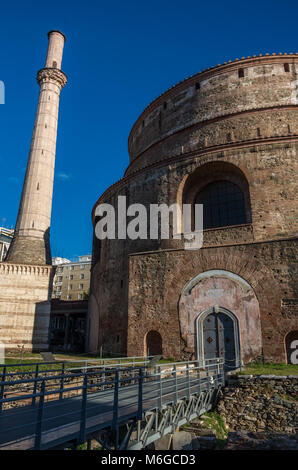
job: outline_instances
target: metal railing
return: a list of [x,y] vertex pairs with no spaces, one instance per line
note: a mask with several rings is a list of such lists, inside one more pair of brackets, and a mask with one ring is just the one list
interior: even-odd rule
[[79,443],[85,442],[86,436],[91,430],[108,427],[116,431],[116,442],[119,437],[119,425],[129,419],[142,420],[145,411],[156,409],[162,410],[169,403],[176,405],[182,400],[209,390],[216,390],[224,384],[224,369],[222,360],[215,359],[202,367],[195,361],[161,364],[149,369],[147,362],[142,365],[126,367],[107,367],[107,365],[86,366],[80,370],[74,368],[55,370],[55,374],[45,374],[37,368],[32,378],[18,377],[19,373],[9,373],[2,375],[0,402],[1,411],[0,418],[0,447],[14,448],[15,444],[23,448],[48,448],[57,444],[57,439],[51,435],[56,428],[60,429],[60,441],[66,442],[73,438]]
[[[17,378],[25,378],[24,383],[24,388],[20,387],[21,383],[14,382],[18,386],[18,392],[22,391],[27,391],[29,382],[27,381],[32,378],[36,379],[60,374],[63,376],[66,371],[73,372],[80,370],[86,371],[92,369],[102,369],[104,378],[105,369],[117,368],[125,366],[135,368],[136,365],[145,365],[150,362],[153,356],[136,356],[134,357],[108,358],[104,358],[80,360],[76,359],[72,360],[28,362],[5,364],[0,364],[0,399],[4,398],[5,392],[9,394],[14,392],[11,390],[5,390],[7,380]],[[61,387],[63,387],[63,377],[61,377]],[[2,404],[0,400],[0,412],[2,409]],[[34,393],[36,390],[34,386]]]

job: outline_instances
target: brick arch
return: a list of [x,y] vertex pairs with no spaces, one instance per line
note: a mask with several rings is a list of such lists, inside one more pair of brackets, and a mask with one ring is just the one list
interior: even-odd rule
[[[197,275],[205,271],[213,269],[220,269],[229,271],[242,277],[253,289],[259,303],[261,327],[262,333],[264,354],[273,357],[285,357],[283,343],[283,325],[278,323],[274,331],[274,339],[272,336],[272,318],[278,319],[280,316],[280,301],[281,297],[279,284],[274,278],[272,271],[256,258],[242,253],[241,247],[233,246],[228,247],[219,247],[215,249],[210,248],[202,249],[197,252],[181,252],[180,256],[176,256],[174,274],[168,286],[164,302],[171,314],[173,318],[176,317],[176,323],[180,333],[180,346],[181,351],[185,345],[181,332],[179,321],[179,304],[181,293],[187,283]],[[275,353],[271,354],[273,341],[274,345]]]
[[245,210],[247,223],[250,223],[252,218],[251,211],[250,193],[249,189],[250,181],[249,176],[246,169],[243,169],[230,162],[221,160],[221,161],[214,160],[200,164],[189,174],[183,176],[178,188],[176,198],[176,202],[181,209],[183,204],[189,204],[193,205],[197,194],[206,186],[211,183],[222,180],[230,181],[240,187],[244,195]]
[[[176,261],[176,265],[175,274],[172,279],[169,290],[175,289],[177,293],[177,298],[171,302],[177,304],[179,296],[186,284],[198,274],[213,269],[219,269],[229,271],[243,278],[254,290],[261,306],[264,288],[270,288],[272,301],[280,301],[280,286],[274,278],[272,270],[256,259],[241,253],[241,248],[229,246],[227,247],[219,247],[215,249],[210,248],[203,249],[197,252],[184,252],[182,257]],[[178,266],[181,262],[181,268]]]
[[237,319],[237,329],[239,327],[240,343],[237,342],[238,352],[238,365],[240,362],[240,355],[245,364],[252,359],[262,355],[262,340],[259,304],[253,289],[243,278],[229,271],[216,269],[205,271],[194,277],[184,288],[179,299],[179,318],[180,330],[182,338],[186,344],[187,350],[192,350],[197,352],[199,358],[204,358],[203,331],[201,321],[198,324],[198,319],[205,312],[212,312],[216,307],[216,311],[227,311]]

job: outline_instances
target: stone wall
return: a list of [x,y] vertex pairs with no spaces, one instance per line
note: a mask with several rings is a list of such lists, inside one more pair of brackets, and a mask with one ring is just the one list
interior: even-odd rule
[[[189,281],[199,273],[203,273],[213,269],[220,269],[236,274],[242,278],[251,286],[259,304],[262,335],[262,349],[266,361],[286,362],[285,338],[288,332],[297,328],[297,317],[285,318],[281,313],[281,302],[284,295],[291,299],[295,294],[295,270],[292,264],[296,248],[292,241],[283,240],[278,242],[246,244],[235,246],[204,248],[195,252],[179,250],[158,251],[151,253],[130,255],[130,260],[128,312],[128,355],[143,355],[144,349],[144,339],[147,332],[151,330],[157,331],[162,335],[164,357],[179,358],[185,349],[186,344],[183,340],[180,322],[181,308],[180,301],[182,292]],[[236,300],[232,297],[226,298],[223,306],[238,314],[240,310],[240,304],[235,307],[231,304]],[[244,328],[240,343],[246,341]],[[257,329],[249,333],[258,335]],[[252,359],[252,354],[245,358]],[[200,312],[199,305],[196,312]]]
[[294,434],[298,432],[297,414],[298,410],[297,390],[298,382],[298,376],[260,376],[256,377],[248,376],[239,376],[229,379],[227,386],[222,391],[216,410],[224,419],[227,427],[229,431],[273,432],[283,434]]
[[48,350],[48,342],[50,315],[50,290],[52,274],[52,268],[49,266],[43,266],[21,265],[9,263],[0,263],[0,340],[5,344],[6,350],[17,350],[19,346],[24,346],[24,349],[29,351],[36,350]]

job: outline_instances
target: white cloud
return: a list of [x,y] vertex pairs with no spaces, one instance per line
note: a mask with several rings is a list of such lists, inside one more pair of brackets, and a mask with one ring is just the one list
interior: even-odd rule
[[57,178],[63,181],[66,181],[70,179],[71,178],[71,174],[66,173],[62,172],[58,172],[57,174]]

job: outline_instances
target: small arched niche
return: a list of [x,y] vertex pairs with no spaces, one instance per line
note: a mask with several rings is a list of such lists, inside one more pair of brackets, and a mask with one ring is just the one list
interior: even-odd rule
[[155,331],[156,330],[151,330],[146,334],[145,341],[145,355],[149,356],[162,355],[162,338],[159,332]]

